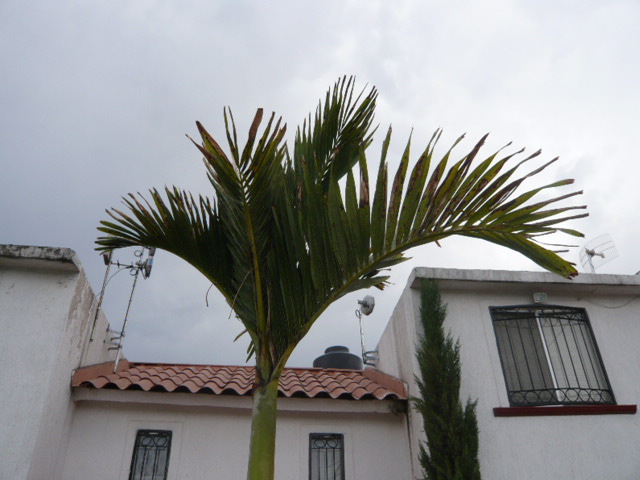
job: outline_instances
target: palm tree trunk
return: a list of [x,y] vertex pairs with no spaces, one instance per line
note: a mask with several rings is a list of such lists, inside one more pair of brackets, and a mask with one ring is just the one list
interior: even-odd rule
[[[268,383],[258,383],[253,393],[253,405],[249,460],[247,480],[274,480],[276,422],[279,375],[275,375]],[[261,377],[256,372],[257,378]]]

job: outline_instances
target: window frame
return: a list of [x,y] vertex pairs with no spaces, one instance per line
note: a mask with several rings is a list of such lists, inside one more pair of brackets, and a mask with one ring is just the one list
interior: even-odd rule
[[[173,430],[157,429],[137,429],[135,437],[131,462],[130,464],[128,480],[167,480],[168,476],[169,466],[173,436]],[[155,471],[157,467],[154,467],[151,477],[137,475],[135,471],[138,456],[141,452],[142,442],[144,438],[148,438],[154,436],[157,438],[165,438],[169,441],[166,447],[166,452],[164,466],[164,471]]]
[[[314,432],[309,432],[309,480],[343,480],[346,478],[345,457],[345,435],[342,433]],[[340,468],[339,475],[327,476],[322,476],[318,470],[318,476],[314,476],[314,470],[313,466],[314,456],[314,451],[322,449],[318,448],[314,448],[314,441],[318,440],[338,440],[339,443],[337,447],[333,449],[338,451],[337,455],[340,463]],[[336,454],[334,452],[334,459]]]
[[[528,305],[493,306],[489,308],[505,385],[510,406],[525,408],[540,406],[587,406],[616,405],[616,401],[586,309],[577,307],[541,304],[527,304]],[[515,344],[505,326],[509,321],[516,323],[517,336]],[[530,388],[524,388],[520,376],[523,369],[522,360],[530,377],[525,379]],[[529,322],[529,338],[523,339],[521,321]],[[535,362],[530,362],[527,351],[535,353]],[[557,376],[563,376],[561,386],[557,380]],[[513,385],[515,376],[520,385]],[[598,388],[591,387],[591,382],[596,383]],[[569,367],[573,370],[572,375],[567,373]],[[540,321],[549,321],[544,326]],[[583,357],[588,357],[587,363]],[[576,336],[576,329],[580,335]]]

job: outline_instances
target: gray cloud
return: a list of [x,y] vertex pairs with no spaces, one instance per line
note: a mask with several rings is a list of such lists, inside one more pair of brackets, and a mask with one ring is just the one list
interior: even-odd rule
[[[123,194],[171,184],[210,194],[198,154],[183,134],[195,134],[194,120],[202,120],[211,132],[223,138],[222,106],[231,104],[241,132],[245,131],[258,105],[281,113],[289,123],[290,133],[339,75],[356,74],[361,84],[376,84],[380,90],[378,117],[382,133],[391,122],[394,127],[392,158],[398,158],[412,129],[415,156],[437,127],[445,127],[443,148],[464,131],[469,133],[461,152],[487,131],[492,131],[487,152],[513,140],[515,148],[544,149],[544,158],[562,157],[547,178],[574,177],[592,216],[576,225],[590,237],[609,232],[618,245],[622,259],[606,265],[601,271],[631,273],[640,269],[640,256],[636,247],[639,166],[635,158],[640,107],[637,27],[640,6],[634,1],[592,2],[526,2],[513,0],[472,2],[326,2],[318,5],[301,2],[129,2],[87,3],[74,1],[21,3],[11,0],[0,5],[0,57],[4,66],[0,82],[1,242],[74,247],[97,291],[105,268],[93,249],[97,225],[107,207],[117,206]],[[206,281],[168,254],[159,254],[152,277],[138,287],[124,348],[133,360],[217,363],[242,363],[247,339],[231,344],[241,329],[218,294],[209,293],[209,307],[205,307]],[[431,245],[412,252],[413,260],[393,271],[394,287],[375,295],[379,305],[367,324],[367,345],[373,348],[413,266],[532,269],[536,266],[516,254],[468,240],[450,239],[440,248]],[[360,293],[342,300],[325,315],[293,356],[292,364],[307,365],[330,344],[344,343],[357,352],[360,343],[354,312]],[[110,284],[105,308],[114,327],[121,324],[130,279],[122,272]],[[371,160],[376,161],[380,143],[371,148]]]

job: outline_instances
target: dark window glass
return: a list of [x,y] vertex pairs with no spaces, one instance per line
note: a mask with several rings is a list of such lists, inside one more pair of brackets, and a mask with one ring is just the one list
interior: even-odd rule
[[611,404],[615,402],[585,310],[579,308],[533,305],[510,307],[491,307],[490,309],[510,402],[512,406],[567,404]]
[[310,480],[344,480],[344,438],[342,434],[317,433],[310,433],[310,443],[309,476]]
[[129,478],[129,480],[166,480],[167,476],[169,460],[172,432],[164,430],[138,430],[135,443]]

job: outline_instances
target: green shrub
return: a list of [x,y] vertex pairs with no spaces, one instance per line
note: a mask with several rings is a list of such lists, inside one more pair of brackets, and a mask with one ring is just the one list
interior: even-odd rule
[[460,343],[452,338],[450,334],[445,334],[443,323],[446,317],[446,306],[442,304],[438,284],[432,280],[422,280],[421,289],[421,321],[423,332],[419,339],[417,351],[417,359],[419,364],[420,378],[416,377],[420,396],[412,399],[416,410],[421,414],[427,439],[426,445],[421,442],[419,457],[425,480],[481,480],[478,458],[478,431],[476,413],[477,402],[468,399],[464,407],[460,401]]

